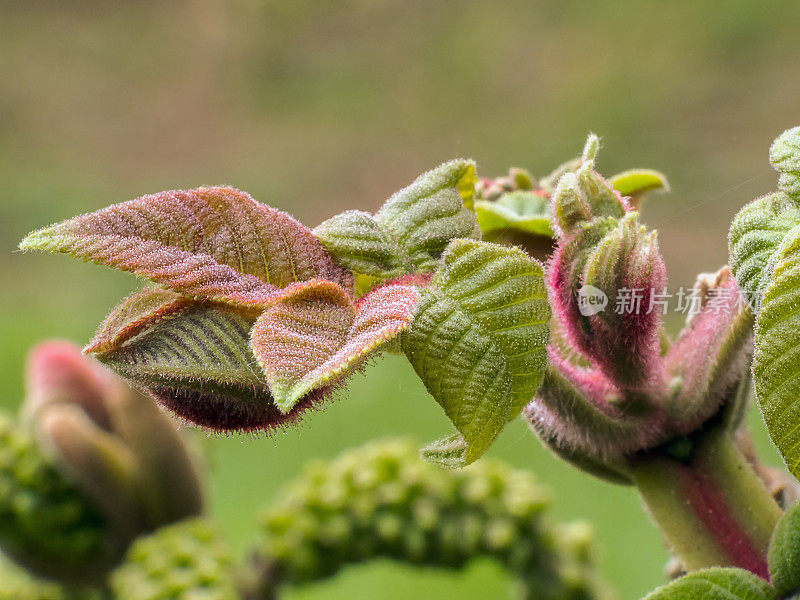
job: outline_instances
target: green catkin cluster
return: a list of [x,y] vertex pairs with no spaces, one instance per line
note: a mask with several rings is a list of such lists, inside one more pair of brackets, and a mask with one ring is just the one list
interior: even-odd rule
[[0,556],[0,600],[109,600],[102,590],[89,588],[69,590],[56,584],[35,579],[3,556]]
[[41,572],[68,572],[98,561],[107,554],[106,525],[104,518],[93,507],[48,461],[39,449],[31,432],[6,416],[0,415],[0,541],[9,553],[24,564],[34,563]]
[[233,556],[229,547],[220,537],[215,527],[204,518],[193,518],[164,527],[154,533],[140,538],[133,543],[126,555],[124,562],[111,576],[110,584],[115,600],[240,600],[235,585]]
[[459,471],[447,471],[420,460],[414,444],[391,440],[347,452],[331,462],[312,464],[263,517],[260,552],[274,585],[309,582],[331,576],[346,565],[384,556],[416,565],[459,568],[478,556],[494,557],[521,581],[522,597],[543,600],[587,600],[604,596],[594,581],[592,565],[591,532],[586,525],[551,526],[545,517],[550,495],[528,475],[487,459]]

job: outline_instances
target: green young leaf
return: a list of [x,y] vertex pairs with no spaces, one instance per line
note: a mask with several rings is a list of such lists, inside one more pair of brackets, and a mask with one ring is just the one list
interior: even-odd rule
[[728,238],[731,270],[741,290],[750,298],[756,298],[769,281],[771,272],[770,258],[790,229],[800,223],[800,211],[788,196],[779,191],[756,199],[744,206],[734,218],[731,225]]
[[669,185],[665,175],[659,171],[648,169],[630,169],[615,175],[610,178],[610,183],[614,189],[624,196],[631,197],[640,196],[648,192],[658,190],[669,191]]
[[768,583],[745,570],[729,568],[712,568],[691,573],[655,590],[646,596],[645,600],[777,600],[775,592]]
[[454,240],[444,255],[442,268],[434,274],[430,287],[423,289],[412,328],[403,338],[404,351],[428,390],[442,407],[466,442],[462,463],[468,464],[478,458],[491,444],[508,421],[516,416],[540,386],[545,366],[550,313],[540,265],[518,249],[469,240]]
[[326,283],[285,297],[269,307],[258,319],[251,334],[252,348],[265,374],[277,406],[284,413],[288,412],[311,391],[335,384],[408,328],[419,296],[419,290],[416,286],[390,284],[376,289],[364,296],[355,307],[346,293],[336,284]]
[[796,334],[800,325],[800,314],[797,309],[800,304],[800,226],[792,229],[781,242],[772,260],[774,264],[771,281],[766,287],[756,324],[753,373],[756,396],[766,425],[771,438],[781,454],[790,472],[796,477],[800,476],[800,393],[800,340]]
[[435,268],[442,253],[453,238],[480,238],[480,231],[472,211],[475,177],[474,162],[465,160],[454,160],[422,175],[409,186],[393,195],[374,216],[361,211],[349,211],[335,216],[319,225],[313,232],[328,251],[353,272],[386,280],[411,272],[430,272]]
[[518,191],[505,194],[495,201],[477,201],[475,205],[475,213],[480,227],[483,233],[500,230],[512,229],[536,235],[552,237],[553,233],[550,225],[552,214],[549,198],[533,192],[523,191]]
[[768,555],[770,578],[775,590],[781,598],[800,593],[800,506],[796,505],[787,510],[774,532],[770,544]]
[[769,154],[771,164],[780,173],[778,187],[795,201],[800,201],[800,127],[795,127],[783,132],[772,144]]
[[187,191],[172,191],[146,196],[74,218],[30,234],[20,243],[20,248],[64,253],[133,273],[164,285],[186,296],[226,301],[236,304],[257,304],[273,291],[294,282],[318,278],[336,282],[348,289],[352,289],[352,274],[338,265],[313,236],[310,230],[285,213],[258,203],[242,191],[224,187],[210,187]]

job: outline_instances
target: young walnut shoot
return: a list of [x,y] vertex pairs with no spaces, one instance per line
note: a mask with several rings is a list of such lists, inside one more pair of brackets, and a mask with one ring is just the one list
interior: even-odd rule
[[[595,169],[600,139],[590,134],[581,156],[539,179],[519,168],[498,179],[478,178],[471,160],[448,161],[390,197],[376,213],[347,210],[312,229],[234,188],[208,187],[149,195],[77,217],[30,234],[19,247],[65,254],[132,273],[150,282],[113,309],[84,350],[183,419],[212,431],[274,431],[327,404],[353,374],[385,350],[402,353],[456,430],[421,450],[427,460],[452,469],[468,466],[484,454],[509,422],[521,415],[544,445],[571,465],[613,484],[634,485],[685,576],[653,592],[648,599],[784,600],[800,594],[800,532],[796,483],[782,472],[763,467],[752,452],[744,420],[752,384],[768,430],[793,476],[800,474],[800,319],[800,127],[781,134],[769,152],[780,190],[747,204],[731,223],[730,265],[698,276],[693,293],[694,309],[674,341],[666,331],[667,273],[656,233],[641,222],[643,196],[670,188],[660,172],[633,168],[606,179]],[[536,502],[518,496],[536,489],[488,466],[450,474],[419,463],[405,445],[363,450],[310,473],[269,516],[255,569],[236,587],[226,547],[198,516],[200,495],[188,462],[180,462],[193,504],[183,512],[160,496],[130,495],[122,485],[144,486],[122,462],[120,483],[98,456],[142,463],[144,475],[158,473],[151,454],[111,423],[106,441],[87,425],[103,426],[106,413],[87,400],[80,409],[57,405],[36,417],[62,468],[78,472],[76,497],[85,497],[90,510],[58,527],[83,527],[89,549],[115,537],[106,565],[118,563],[129,546],[128,563],[110,581],[118,598],[139,598],[126,592],[142,580],[160,591],[161,575],[150,557],[206,568],[221,598],[273,598],[275,584],[324,578],[346,564],[381,555],[440,566],[460,566],[477,554],[497,557],[519,577],[531,598],[591,598],[604,596],[582,561],[538,521]],[[140,517],[134,530],[119,532],[98,488]],[[131,546],[132,538],[169,523],[166,530]],[[180,554],[182,535],[198,556]],[[417,508],[436,505],[431,522]],[[200,560],[204,543],[211,558]]]

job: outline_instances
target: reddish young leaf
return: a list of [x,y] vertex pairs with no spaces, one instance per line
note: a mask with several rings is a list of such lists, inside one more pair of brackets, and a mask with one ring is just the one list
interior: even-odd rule
[[754,315],[741,293],[728,267],[723,267],[718,273],[700,275],[694,288],[701,290],[699,312],[691,317],[678,338],[665,357],[665,364],[669,375],[681,382],[680,391],[670,407],[680,433],[691,431],[717,411],[730,397],[740,379],[745,375],[752,356],[752,331],[755,319]]
[[210,187],[187,191],[169,191],[142,197],[68,220],[30,234],[20,244],[21,249],[35,249],[65,253],[145,277],[190,297],[208,298],[246,305],[258,304],[272,292],[293,282],[317,278],[335,281],[348,290],[352,289],[352,275],[336,263],[307,228],[287,214],[259,203],[242,191],[225,187]]
[[314,390],[335,384],[409,326],[419,295],[418,289],[415,285],[389,284],[374,290],[360,299],[357,305],[352,304],[348,295],[336,284],[326,283],[286,295],[266,309],[254,326],[251,336],[252,349],[265,373],[277,407],[284,412],[290,411],[301,399]]

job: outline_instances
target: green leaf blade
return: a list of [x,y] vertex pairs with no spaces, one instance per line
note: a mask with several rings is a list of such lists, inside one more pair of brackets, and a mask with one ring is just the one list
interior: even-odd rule
[[780,597],[784,597],[800,593],[800,506],[796,505],[788,509],[776,528],[771,539],[768,555],[768,560],[771,583]]
[[785,237],[775,252],[772,279],[766,287],[756,323],[753,373],[756,396],[769,434],[782,456],[790,472],[796,477],[800,474],[800,386],[800,341],[796,335],[800,325],[800,315],[796,309],[800,304],[800,227],[795,227]]
[[479,201],[475,203],[475,213],[481,230],[485,233],[510,229],[516,230],[531,234],[552,237],[553,233],[551,226],[552,213],[549,198],[536,193],[524,191],[506,193],[494,202],[486,201]]
[[776,594],[767,582],[744,570],[728,568],[711,568],[689,574],[659,588],[646,596],[644,600],[776,600]]
[[800,211],[784,193],[776,192],[759,198],[747,204],[734,218],[731,225],[728,239],[731,270],[740,288],[749,296],[762,292],[769,280],[771,269],[770,259],[788,231],[800,222]]
[[437,265],[442,253],[453,238],[480,239],[481,234],[472,209],[475,193],[475,171],[473,161],[459,160],[451,161],[423,174],[410,185],[391,196],[376,214],[372,215],[359,211],[349,211],[323,222],[313,231],[323,246],[345,266],[356,274],[372,276],[384,281],[412,272],[430,273]]
[[414,369],[463,437],[467,446],[463,459],[464,465],[474,461],[488,448],[508,421],[518,415],[522,407],[531,399],[541,383],[546,363],[549,312],[540,265],[520,250],[469,240],[455,240],[444,255],[444,266],[435,274],[430,287],[423,290],[412,327],[403,340],[404,349]]
[[666,176],[662,173],[658,171],[650,169],[631,169],[615,175],[610,178],[610,182],[613,188],[623,196],[638,198],[651,191],[669,191],[669,185]]

